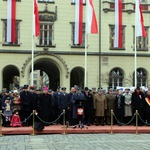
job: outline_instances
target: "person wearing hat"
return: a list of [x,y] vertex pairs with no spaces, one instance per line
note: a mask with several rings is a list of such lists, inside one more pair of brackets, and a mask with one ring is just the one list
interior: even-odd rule
[[[53,105],[54,109],[54,115],[55,115],[53,119],[54,119],[54,120],[58,118],[60,114],[60,110],[58,104],[59,106],[60,100],[61,88],[59,85],[56,90],[56,92],[54,92],[53,96],[54,94],[54,101]],[[60,121],[56,122],[59,123],[59,122]]]
[[3,122],[4,120],[3,124],[5,127],[9,127],[10,125],[12,115],[12,111],[13,105],[10,97],[8,97],[10,96],[6,97],[4,103],[2,104],[2,108],[4,116],[4,119]]
[[21,105],[20,96],[18,90],[14,90],[13,93],[12,102],[13,100],[13,112],[16,110],[18,110],[20,113],[21,109]]
[[[34,86],[30,86],[30,91],[29,91],[31,95],[31,99],[32,109],[33,111],[34,109],[37,114],[39,109],[38,108],[39,106],[38,105],[39,101],[38,103],[38,97],[35,91],[35,87]],[[38,120],[37,117],[36,119]],[[31,120],[31,122],[32,122],[32,121]],[[32,126],[32,123],[31,124]]]
[[46,126],[50,125],[47,123],[50,122],[52,114],[52,97],[49,93],[48,95],[48,87],[44,86],[43,89],[43,94],[40,95],[39,107],[40,113],[40,118],[45,122],[47,122],[42,124]]
[[105,111],[107,108],[107,104],[106,97],[103,93],[102,89],[98,89],[98,93],[96,95],[95,93],[94,100],[94,105],[96,120],[96,125],[97,125],[101,124],[103,126],[104,125],[104,121]]
[[115,111],[114,110],[114,106],[115,96],[113,93],[113,89],[111,88],[110,88],[107,95],[106,96],[107,105],[106,116],[106,121],[107,125],[110,125],[111,123],[111,110]]
[[[61,114],[63,111],[64,109],[66,113],[66,120],[67,124],[69,120],[68,119],[68,111],[69,97],[68,93],[66,93],[66,87],[62,87],[61,90],[60,96],[60,100],[58,104],[58,106]],[[63,119],[61,116],[60,121],[60,123],[63,124]]]
[[[137,112],[135,111],[138,110],[138,112],[141,118],[144,118],[143,113],[144,109],[143,111],[143,107],[145,99],[144,93],[140,91],[140,87],[138,87],[134,90],[136,91],[132,93],[132,98],[131,99],[132,103],[131,103],[133,111],[133,113]],[[141,126],[144,124],[142,122],[139,118],[138,120],[138,125]],[[136,122],[135,121],[137,120],[134,120],[134,125]]]
[[114,112],[117,118],[117,122],[120,127],[123,123],[124,115],[124,108],[125,98],[122,94],[122,90],[119,90],[118,88],[118,92],[115,98],[114,107]]
[[[23,121],[29,117],[32,112],[32,105],[31,94],[28,90],[28,85],[25,84],[23,87],[23,90],[20,94],[21,108],[21,120]],[[25,120],[27,121],[23,123],[23,126],[28,126],[32,123],[30,121],[32,120]]]
[[131,106],[132,100],[131,102],[132,94],[130,92],[130,88],[125,88],[125,93],[123,95],[125,98],[125,107],[124,105],[125,113],[124,122],[127,123],[131,120],[133,114],[132,113],[132,104]]
[[88,125],[86,126],[90,126],[91,124],[91,118],[93,110],[93,97],[91,93],[89,91],[88,87],[85,87],[84,91],[84,95],[86,102],[85,100],[84,109],[84,123]]

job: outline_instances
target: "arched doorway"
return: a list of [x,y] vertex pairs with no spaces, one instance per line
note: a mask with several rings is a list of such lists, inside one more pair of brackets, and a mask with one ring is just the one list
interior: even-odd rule
[[[34,71],[36,71],[36,74],[33,74],[38,76],[34,76],[34,85],[36,86],[37,81],[39,80],[40,83],[41,84],[36,87],[41,88],[45,85],[54,90],[56,90],[57,86],[60,86],[60,73],[58,68],[56,64],[51,60],[47,58],[44,58],[40,59],[36,61],[35,60],[34,67]],[[30,71],[31,73],[31,70]]]
[[13,87],[15,87],[19,88],[19,82],[20,78],[19,80],[20,73],[19,75],[19,70],[16,66],[12,65],[7,65],[9,66],[5,66],[3,69],[3,88],[7,88],[9,90],[13,89]]
[[75,67],[71,72],[70,83],[70,87],[74,86],[75,85],[79,86],[82,90],[84,87],[84,69],[81,67]]

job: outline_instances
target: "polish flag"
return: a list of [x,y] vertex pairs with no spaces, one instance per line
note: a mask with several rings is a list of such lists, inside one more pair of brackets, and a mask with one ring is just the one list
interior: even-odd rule
[[16,0],[7,0],[7,35],[6,42],[11,42],[15,43],[16,41]]
[[122,46],[122,31],[123,33],[122,28],[122,0],[115,0],[115,30],[114,34],[115,32],[114,37],[114,47],[122,48],[123,44]]
[[140,2],[140,0],[135,0],[135,6],[136,4],[135,9],[135,18],[136,16],[135,20],[136,20],[135,24],[136,28],[135,35],[136,37],[141,36],[146,37],[146,32],[144,26],[144,19],[142,13],[142,8]]
[[36,37],[39,36],[40,32],[40,25],[39,20],[38,7],[37,0],[34,0],[34,34]]
[[98,34],[98,28],[96,16],[93,3],[93,0],[87,0],[87,31],[85,32],[92,34]]
[[74,44],[82,44],[82,36],[83,22],[83,0],[76,0],[75,3],[75,23],[74,38]]

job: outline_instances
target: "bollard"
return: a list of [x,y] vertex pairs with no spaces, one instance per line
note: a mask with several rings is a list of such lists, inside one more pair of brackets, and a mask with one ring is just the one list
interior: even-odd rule
[[0,110],[0,136],[4,136],[2,134],[2,110]]
[[66,130],[65,119],[65,110],[63,110],[63,133],[61,134],[65,135],[66,134]]
[[35,110],[33,110],[33,125],[32,134],[30,135],[35,135],[35,129],[34,131],[35,121]]
[[136,134],[138,134],[138,110],[136,110]]
[[111,134],[113,134],[113,110],[111,110]]

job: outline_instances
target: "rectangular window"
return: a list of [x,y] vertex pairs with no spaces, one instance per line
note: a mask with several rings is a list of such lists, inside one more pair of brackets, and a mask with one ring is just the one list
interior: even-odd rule
[[2,44],[5,45],[20,45],[20,24],[21,20],[16,20],[16,42],[14,43],[10,42],[6,42],[7,40],[7,20],[6,19],[2,19],[3,23],[3,39]]
[[84,48],[85,46],[85,23],[83,23],[82,37],[82,44],[74,44],[74,34],[75,30],[74,32],[75,28],[75,23],[71,23],[72,29],[72,36],[71,34],[72,46],[70,47],[74,48],[75,47],[79,47]]
[[123,29],[122,36],[122,48],[115,48],[114,45],[114,36],[115,32],[114,34],[115,30],[115,25],[109,25],[110,29],[110,41],[109,39],[110,43],[110,49],[125,49],[125,26],[123,26],[123,28],[122,31]]
[[38,46],[48,46],[49,47],[54,46],[54,34],[53,27],[53,23],[40,23],[40,33]]
[[[146,37],[141,37],[143,36],[137,37],[136,38],[136,46],[137,50],[146,51],[148,50],[148,27],[145,27],[146,33]],[[133,40],[134,46],[135,48],[135,27],[133,27],[134,32],[133,30],[134,35],[133,33]]]

